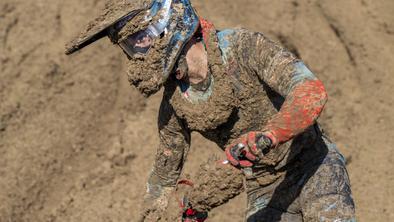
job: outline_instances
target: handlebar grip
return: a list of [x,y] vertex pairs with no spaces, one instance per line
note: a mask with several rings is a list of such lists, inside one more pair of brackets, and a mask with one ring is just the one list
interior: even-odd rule
[[261,136],[256,143],[258,149],[259,148],[263,153],[264,154],[268,153],[270,148],[272,147],[272,143],[271,139],[265,136]]

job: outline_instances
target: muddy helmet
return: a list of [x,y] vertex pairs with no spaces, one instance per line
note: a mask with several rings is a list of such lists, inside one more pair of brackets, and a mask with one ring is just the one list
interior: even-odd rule
[[166,36],[165,46],[161,51],[162,82],[164,82],[172,71],[179,56],[187,42],[190,40],[199,27],[199,19],[189,0],[117,0],[107,3],[104,12],[87,26],[86,30],[81,33],[78,37],[66,45],[66,54],[71,54],[77,51],[103,37],[109,36],[112,42],[118,44],[128,56],[130,59],[144,57],[154,45],[156,40]]

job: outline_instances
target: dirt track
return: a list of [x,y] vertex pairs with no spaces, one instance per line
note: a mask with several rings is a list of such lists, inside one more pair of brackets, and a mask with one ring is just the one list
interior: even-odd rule
[[[103,4],[102,0],[69,1],[53,0],[1,0],[0,5],[0,222],[44,221],[134,221],[158,140],[156,136],[156,117],[161,94],[146,100],[128,85],[125,72],[125,59],[120,50],[106,39],[72,57],[66,57],[63,52],[65,43],[96,15]],[[213,21],[220,28],[240,26],[263,32],[280,41],[300,56],[325,83],[330,95],[330,101],[321,121],[331,136],[338,144],[349,161],[348,167],[352,182],[359,221],[394,221],[394,132],[393,128],[394,58],[394,0],[304,0],[260,1],[246,0],[231,1],[219,0],[194,1],[201,15]],[[200,161],[215,153],[220,155],[219,148],[197,135],[193,135],[193,147],[185,170],[193,175]],[[242,194],[227,205],[213,211],[210,221],[242,221],[245,198]]]

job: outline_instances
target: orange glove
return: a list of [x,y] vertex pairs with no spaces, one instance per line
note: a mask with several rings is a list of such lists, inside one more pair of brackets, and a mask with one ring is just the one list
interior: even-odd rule
[[227,158],[232,165],[239,167],[252,167],[256,162],[257,164],[269,150],[269,149],[277,145],[275,143],[276,140],[271,133],[265,132],[252,131],[242,136],[233,143],[226,148],[225,151]]

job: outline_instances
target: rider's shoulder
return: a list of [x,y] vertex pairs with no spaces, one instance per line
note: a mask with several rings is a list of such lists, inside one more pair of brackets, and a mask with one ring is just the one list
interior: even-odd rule
[[236,45],[237,47],[241,34],[248,30],[241,28],[233,28],[229,29],[217,30],[217,35],[219,46],[224,55],[228,54],[237,48]]
[[229,28],[231,29],[227,29],[219,30],[217,31],[217,35],[219,42],[221,48],[226,48],[239,44],[245,44],[249,41],[259,39],[267,39],[267,38],[263,33],[254,31],[244,28]]
[[217,33],[218,38],[220,42],[228,40],[229,41],[233,41],[237,39],[239,35],[248,31],[249,30],[247,30],[243,28],[230,28],[228,29],[218,30]]

